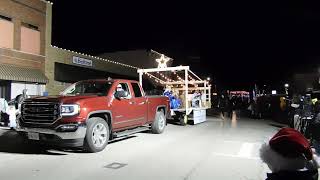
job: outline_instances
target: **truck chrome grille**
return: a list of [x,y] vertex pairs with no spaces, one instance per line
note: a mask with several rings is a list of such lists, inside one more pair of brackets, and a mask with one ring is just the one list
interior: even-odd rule
[[25,123],[40,124],[51,124],[53,123],[61,117],[60,108],[60,104],[58,103],[38,102],[37,103],[33,102],[26,102],[28,103],[23,103],[21,107],[21,115],[22,119]]

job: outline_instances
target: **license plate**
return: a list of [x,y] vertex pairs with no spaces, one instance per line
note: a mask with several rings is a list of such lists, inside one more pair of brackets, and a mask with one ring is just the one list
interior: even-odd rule
[[39,133],[37,133],[29,132],[28,135],[28,139],[33,140],[39,140]]

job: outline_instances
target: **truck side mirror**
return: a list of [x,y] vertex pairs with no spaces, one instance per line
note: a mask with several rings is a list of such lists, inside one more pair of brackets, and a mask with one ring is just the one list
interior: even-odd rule
[[128,92],[126,91],[116,91],[114,95],[117,99],[119,99],[124,98],[128,96]]

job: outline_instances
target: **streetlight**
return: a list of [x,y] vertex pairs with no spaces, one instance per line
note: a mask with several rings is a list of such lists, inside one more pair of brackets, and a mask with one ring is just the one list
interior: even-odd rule
[[288,95],[288,91],[289,85],[290,84],[286,83],[284,85],[286,93],[287,97]]
[[209,77],[207,77],[207,81],[210,81],[212,79]]

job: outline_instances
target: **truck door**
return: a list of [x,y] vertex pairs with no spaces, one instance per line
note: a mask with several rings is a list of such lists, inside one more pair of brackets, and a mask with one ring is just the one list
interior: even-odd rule
[[139,125],[143,125],[146,124],[147,120],[147,115],[148,111],[147,104],[147,99],[144,95],[143,92],[140,87],[138,83],[136,83],[132,82],[131,85],[134,94],[133,98],[134,104],[134,115],[136,120],[137,118],[137,122]]
[[113,120],[113,127],[114,129],[118,129],[127,128],[135,125],[137,120],[135,119],[134,102],[133,95],[129,87],[129,83],[117,83],[115,91],[114,89],[113,95],[114,95],[116,91],[126,91],[128,92],[128,96],[120,99],[114,99],[112,103],[112,111],[114,119]]

